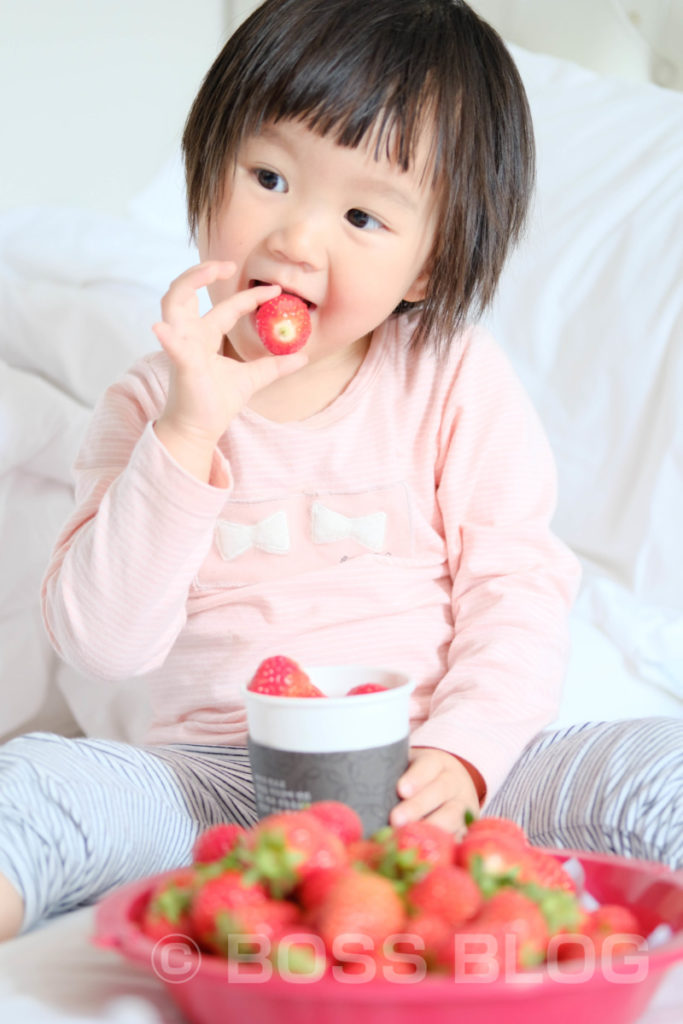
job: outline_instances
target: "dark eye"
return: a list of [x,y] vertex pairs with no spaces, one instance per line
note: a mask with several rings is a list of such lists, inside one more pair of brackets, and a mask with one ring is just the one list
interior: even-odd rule
[[287,191],[287,184],[284,178],[276,172],[263,168],[257,168],[254,173],[257,180],[263,188],[271,191],[282,192]]
[[373,216],[362,210],[354,208],[348,211],[346,215],[347,220],[354,226],[362,230],[367,228],[374,229],[381,228],[381,223]]

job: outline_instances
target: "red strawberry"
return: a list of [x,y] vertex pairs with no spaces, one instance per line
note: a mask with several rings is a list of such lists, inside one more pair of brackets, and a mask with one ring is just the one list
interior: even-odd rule
[[419,820],[395,827],[387,826],[372,837],[383,845],[384,851],[378,866],[379,872],[387,877],[411,884],[416,881],[430,869],[438,864],[451,864],[453,859],[455,844],[452,834],[438,826],[424,820]]
[[[525,968],[544,962],[549,937],[545,918],[536,904],[521,892],[512,888],[502,888],[484,903],[479,913],[462,928],[457,929],[452,942],[448,944],[440,951],[439,958],[440,965],[450,967],[456,974],[488,974],[492,960],[502,969]],[[468,954],[475,954],[474,960]]]
[[346,696],[355,695],[359,695],[380,692],[384,692],[388,690],[388,688],[376,683],[367,683],[363,684],[359,684],[353,687],[347,692]]
[[508,841],[516,842],[521,847],[525,847],[529,844],[526,835],[522,827],[510,819],[495,817],[482,817],[472,821],[468,827],[466,835],[470,838],[477,836],[489,835],[495,838],[501,837]]
[[361,839],[348,845],[347,851],[349,863],[359,863],[375,870],[377,869],[384,853],[384,846],[379,842],[373,839]]
[[614,904],[605,904],[595,909],[590,915],[586,929],[596,940],[600,940],[601,949],[607,936],[617,934],[642,936],[639,923],[635,915],[629,908]]
[[305,911],[311,911],[311,918],[325,899],[328,893],[341,876],[350,870],[347,865],[328,868],[318,868],[308,873],[296,889],[296,900]]
[[320,820],[308,811],[285,811],[270,815],[260,821],[251,831],[249,841],[254,869],[267,883],[272,895],[280,897],[288,893],[315,869],[339,867],[348,863],[348,856],[344,845],[338,837],[326,829]]
[[142,932],[157,941],[174,934],[193,936],[193,927],[190,911],[194,893],[198,883],[198,876],[192,867],[180,869],[156,884],[152,891],[141,922]]
[[453,928],[458,927],[471,918],[478,912],[482,903],[482,897],[479,887],[467,871],[452,864],[440,864],[431,869],[424,877],[411,886],[407,894],[408,905],[425,914],[440,916]]
[[496,893],[484,903],[480,912],[470,923],[473,928],[479,928],[484,931],[488,928],[501,929],[507,933],[512,933],[517,937],[516,952],[516,966],[525,967],[542,962],[545,958],[546,949],[549,938],[547,924],[544,916],[535,902],[522,893],[510,888],[505,888]]
[[284,933],[298,930],[300,918],[299,908],[293,903],[285,900],[267,899],[261,903],[222,911],[217,915],[215,931],[210,948],[226,957],[232,952],[237,955],[259,949],[264,938],[270,941],[271,946],[266,946],[264,952],[270,952],[274,938]]
[[287,976],[292,974],[306,976],[313,980],[321,976],[328,968],[329,960],[326,954],[322,951],[320,938],[314,930],[302,924],[290,925],[280,929],[273,934],[271,952],[269,958],[278,972]]
[[197,837],[193,849],[193,859],[195,863],[211,863],[219,860],[232,851],[240,838],[246,835],[246,830],[240,825],[233,823],[220,823],[205,830]]
[[299,297],[286,293],[282,293],[259,307],[256,316],[256,325],[259,336],[264,345],[272,354],[283,354],[296,352],[306,344],[311,332],[311,322],[307,304]]
[[520,861],[525,851],[521,848],[516,840],[485,833],[480,835],[472,834],[468,832],[455,849],[455,863],[470,872],[485,896],[489,896],[499,888],[501,884],[510,884],[516,881],[521,871]]
[[268,895],[264,886],[259,883],[246,881],[244,876],[237,870],[230,870],[216,877],[210,878],[204,882],[195,894],[191,911],[193,933],[205,947],[217,951],[222,950],[221,929],[220,921],[229,913],[234,915],[249,907],[261,905],[267,901]]
[[585,923],[587,915],[580,903],[576,892],[572,889],[562,888],[558,886],[550,887],[540,885],[535,882],[514,882],[514,886],[535,902],[545,917],[550,936],[581,931]]
[[310,805],[308,810],[322,822],[328,830],[334,832],[346,845],[361,839],[363,834],[363,827],[361,819],[355,810],[348,805],[338,801],[318,801]]
[[[407,976],[410,981],[417,981],[424,972],[423,966],[415,962],[414,957],[423,957],[422,949],[415,949],[414,945],[406,945],[405,949],[398,949],[400,943],[392,943],[388,947],[375,949],[370,952],[360,944],[345,943],[342,950],[342,958],[336,963],[336,969],[344,979],[348,976],[360,976],[359,982],[385,978],[394,981],[398,975]],[[348,959],[349,955],[362,954],[362,959]]]
[[573,893],[577,890],[573,880],[554,856],[541,848],[528,846],[520,858],[520,872],[517,880],[521,884],[530,882],[548,889],[557,889]]
[[372,873],[352,869],[337,880],[336,884],[331,888],[315,916],[315,926],[330,953],[334,955],[339,954],[339,948],[334,949],[334,941],[343,935],[352,936],[370,942],[375,950],[381,950],[383,943],[389,936],[403,931],[405,912],[403,903],[391,882],[387,879]]
[[605,945],[608,936],[616,936],[610,942],[607,948],[611,956],[622,956],[639,948],[643,940],[639,923],[637,919],[630,909],[616,904],[605,904],[587,914],[581,926],[573,930],[584,937],[589,941],[572,940],[570,934],[566,941],[562,940],[557,949],[557,959],[562,961],[573,959],[583,962],[587,956],[590,961],[594,955],[597,960],[606,952]]
[[429,969],[436,967],[439,950],[452,940],[453,930],[442,916],[427,912],[418,911],[415,915],[410,917],[403,928],[404,938],[395,941],[395,948],[397,952],[419,955],[423,957]]
[[419,820],[398,826],[395,831],[395,839],[398,850],[416,850],[419,860],[430,865],[449,864],[453,861],[454,841],[452,834],[440,827],[424,820]]
[[323,693],[313,684],[308,676],[295,661],[284,656],[279,655],[268,658],[261,662],[247,688],[252,692],[275,696],[300,697],[324,697]]

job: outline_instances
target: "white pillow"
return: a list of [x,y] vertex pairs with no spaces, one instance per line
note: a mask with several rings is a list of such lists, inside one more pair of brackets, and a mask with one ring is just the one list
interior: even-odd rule
[[161,168],[148,185],[129,202],[128,209],[133,219],[153,230],[176,241],[186,241],[189,237],[186,210],[186,194],[183,159],[180,151],[177,151]]
[[652,716],[683,717],[683,693],[678,698],[668,690],[648,680],[638,671],[620,645],[609,639],[599,625],[587,620],[580,604],[570,618],[571,649],[561,704],[556,717],[548,728],[561,728],[588,721],[609,721],[619,718],[629,719]]
[[[538,190],[528,235],[507,266],[488,323],[507,350],[539,410],[558,461],[561,490],[555,528],[596,573],[611,580],[613,590],[599,593],[601,627],[621,645],[628,643],[631,662],[654,681],[683,695],[683,547],[680,524],[683,505],[683,116],[683,94],[605,77],[564,61],[511,47],[530,98],[538,148]],[[647,631],[634,629],[644,608],[653,627]]]

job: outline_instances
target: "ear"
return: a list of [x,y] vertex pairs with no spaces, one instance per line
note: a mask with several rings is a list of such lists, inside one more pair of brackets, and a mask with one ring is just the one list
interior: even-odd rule
[[403,301],[408,302],[419,302],[423,300],[426,294],[431,271],[431,268],[427,263],[421,272],[403,296]]

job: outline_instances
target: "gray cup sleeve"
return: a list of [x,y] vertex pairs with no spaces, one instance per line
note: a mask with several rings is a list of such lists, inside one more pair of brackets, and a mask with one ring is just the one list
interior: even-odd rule
[[253,776],[257,810],[260,817],[283,810],[299,809],[314,801],[331,800],[343,802],[354,808],[362,820],[365,838],[387,824],[390,811],[398,802],[396,784],[409,764],[409,736],[399,741],[382,747],[361,750],[318,753],[284,751],[261,745],[249,738],[248,747]]

